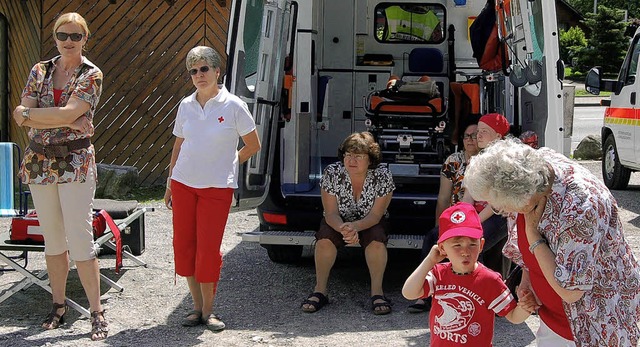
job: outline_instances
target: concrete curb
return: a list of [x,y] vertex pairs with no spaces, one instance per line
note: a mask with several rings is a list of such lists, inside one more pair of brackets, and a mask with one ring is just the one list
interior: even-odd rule
[[604,100],[609,100],[609,98],[608,97],[596,96],[577,96],[575,97],[574,98],[574,107],[594,107],[602,106],[601,103]]
[[603,106],[599,103],[595,102],[587,102],[585,103],[574,103],[574,107],[598,107]]

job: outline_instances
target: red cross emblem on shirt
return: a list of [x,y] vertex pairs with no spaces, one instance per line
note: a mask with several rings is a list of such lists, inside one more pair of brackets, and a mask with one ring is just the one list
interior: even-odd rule
[[224,120],[223,116],[220,116],[218,119],[219,123],[222,123]]
[[462,223],[466,218],[466,215],[461,211],[455,211],[451,216],[450,218],[451,222],[455,223],[456,224]]

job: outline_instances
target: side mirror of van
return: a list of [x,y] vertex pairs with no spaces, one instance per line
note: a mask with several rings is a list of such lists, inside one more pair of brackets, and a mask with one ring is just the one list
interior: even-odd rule
[[590,70],[587,74],[585,82],[585,88],[588,93],[595,95],[599,95],[601,82],[600,72],[598,67],[595,67],[590,69]]
[[623,86],[622,82],[615,79],[602,79],[600,73],[601,68],[598,66],[591,69],[587,74],[585,82],[585,87],[586,91],[594,95],[599,95],[599,93],[603,91],[612,92],[616,94],[619,94]]

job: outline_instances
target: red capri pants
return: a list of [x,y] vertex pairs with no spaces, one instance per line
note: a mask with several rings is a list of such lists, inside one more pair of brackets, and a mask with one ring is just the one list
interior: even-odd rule
[[232,200],[233,188],[193,188],[173,180],[171,181],[173,220],[173,239],[175,270],[178,275],[186,277],[194,276],[197,282],[202,283],[218,282],[222,266],[222,255],[220,248]]

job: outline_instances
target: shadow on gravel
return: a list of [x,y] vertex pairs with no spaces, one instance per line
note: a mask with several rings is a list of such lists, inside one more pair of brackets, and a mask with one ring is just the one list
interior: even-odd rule
[[[216,311],[227,324],[227,329],[256,331],[256,338],[260,338],[260,331],[265,331],[271,341],[283,342],[300,337],[310,338],[343,333],[362,332],[389,332],[389,338],[394,340],[393,331],[416,330],[416,335],[406,339],[406,346],[423,345],[429,342],[428,314],[409,314],[406,308],[412,303],[402,297],[401,290],[405,280],[420,262],[420,251],[390,250],[384,283],[385,295],[393,301],[393,313],[383,316],[377,316],[372,313],[369,300],[369,276],[362,250],[358,248],[341,249],[330,277],[329,288],[330,303],[314,314],[301,312],[300,303],[312,292],[315,282],[315,271],[312,253],[307,249],[299,264],[279,264],[271,262],[261,247],[241,243],[225,255],[225,264],[217,297]],[[514,341],[522,341],[523,347],[535,338],[526,324],[517,326],[497,317],[497,324],[509,324],[508,332],[518,337]],[[518,342],[509,346],[519,346]]]
[[[390,250],[384,285],[385,293],[394,303],[392,314],[376,317],[371,310],[369,300],[369,277],[362,249],[358,248],[341,251],[331,275],[329,286],[330,303],[317,313],[309,314],[301,311],[300,304],[312,291],[315,283],[315,270],[311,249],[306,249],[303,257],[298,264],[276,264],[268,258],[266,250],[255,244],[240,242],[240,233],[251,230],[258,223],[255,212],[231,214],[223,244],[224,264],[214,310],[226,324],[227,329],[220,333],[211,333],[203,326],[188,328],[180,326],[180,320],[192,307],[185,279],[178,277],[174,284],[171,219],[169,210],[158,208],[146,221],[146,251],[141,257],[149,267],[136,266],[126,259],[122,275],[113,274],[113,256],[101,257],[101,272],[126,288],[119,294],[103,284],[101,290],[110,326],[109,339],[96,343],[89,341],[90,321],[71,309],[63,326],[55,331],[42,331],[40,324],[51,308],[50,294],[35,285],[21,291],[0,304],[0,346],[20,347],[50,345],[61,346],[230,346],[264,346],[285,347],[308,346],[365,346],[369,347],[422,346],[429,345],[428,314],[408,314],[407,307],[412,303],[402,297],[401,288],[406,278],[420,262],[419,251],[411,252]],[[528,346],[533,340],[533,334],[526,324],[513,325],[502,318],[496,318],[495,346],[506,347]],[[88,305],[76,273],[73,269],[68,280],[68,295],[83,305]],[[15,272],[0,275],[0,288],[4,289],[19,277]],[[29,269],[44,269],[44,256],[35,256],[29,263]]]
[[639,216],[635,218],[628,221],[630,223],[634,226],[640,228],[640,206],[637,202],[638,196],[639,191],[640,193],[640,185],[630,185],[624,190],[610,190],[618,203],[619,207],[634,213]]
[[[64,316],[65,323],[60,329],[67,331],[63,336],[45,337],[39,338],[38,334],[48,334],[41,328],[41,324],[47,316],[51,309],[51,295],[39,286],[32,284],[27,288],[15,293],[7,300],[2,303],[2,309],[0,314],[2,326],[20,328],[16,332],[2,335],[0,337],[16,343],[20,340],[28,345],[44,345],[62,340],[71,341],[87,337],[90,329],[88,319],[69,306]],[[66,290],[67,297],[88,309],[89,304],[75,267],[69,272]],[[122,268],[119,275],[115,274],[113,270],[101,268],[101,273],[114,281],[118,282],[118,277],[127,274],[128,269]],[[67,327],[80,320],[87,321],[87,331],[76,331]],[[101,293],[113,292],[112,288],[101,280]],[[31,259],[33,255],[33,251],[29,256],[29,271],[41,269],[35,268]],[[10,286],[17,283],[23,278],[21,274],[18,281],[14,275],[14,283],[4,283]],[[16,273],[13,271],[0,272],[3,276]],[[105,262],[113,261],[107,258]],[[107,299],[112,294],[106,294]]]

